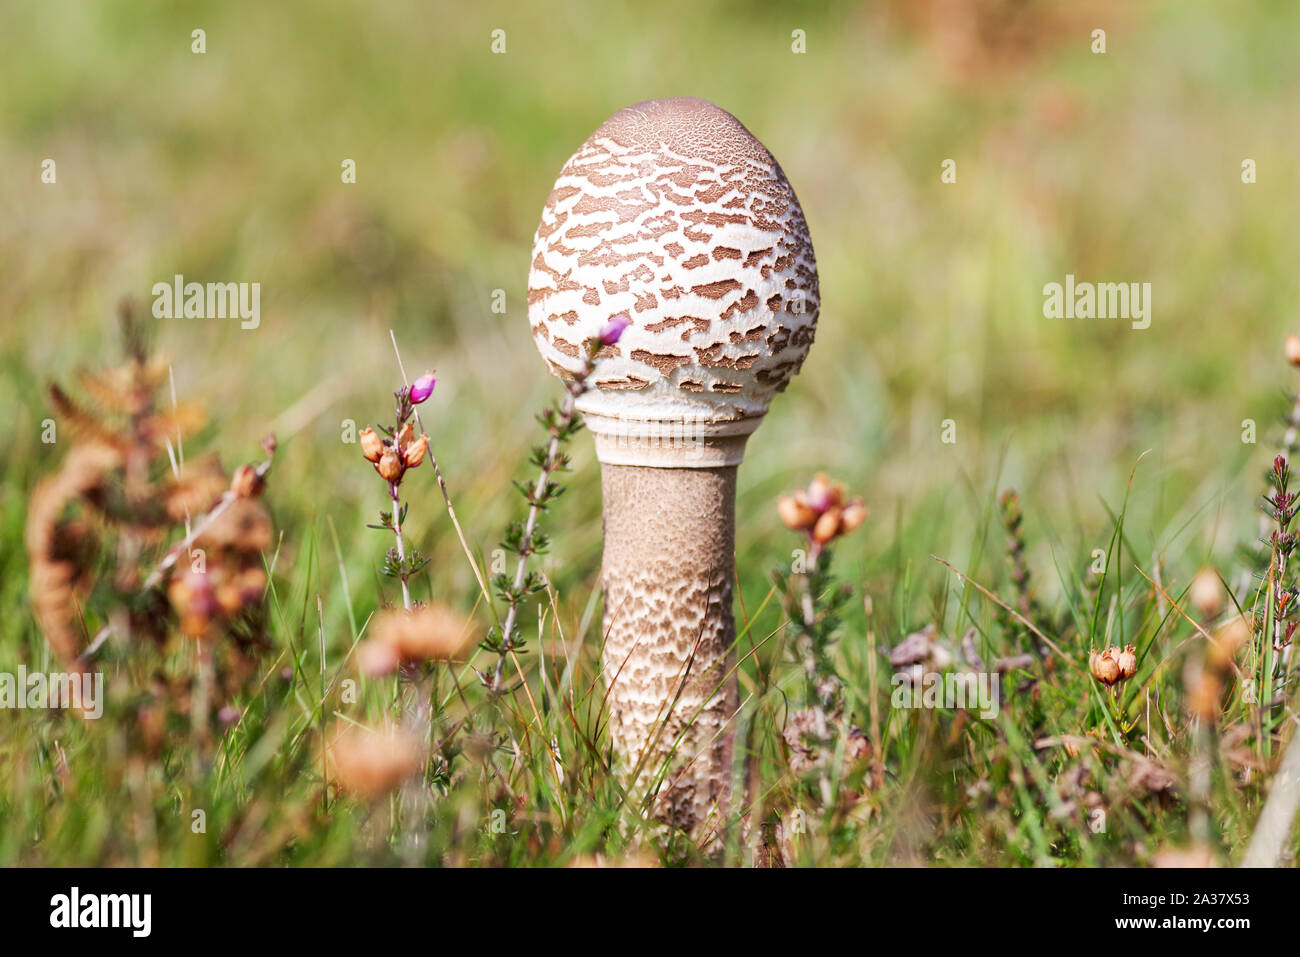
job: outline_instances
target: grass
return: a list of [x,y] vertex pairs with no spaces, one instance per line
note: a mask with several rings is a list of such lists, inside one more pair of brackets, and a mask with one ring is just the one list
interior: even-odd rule
[[[1044,3],[1019,12],[1032,43],[1004,30],[950,31],[924,5],[658,6],[654,15],[562,4],[552,11],[394,3],[372,9],[337,1],[293,8],[45,3],[0,12],[0,448],[0,669],[48,667],[49,653],[30,610],[23,532],[27,498],[68,449],[40,442],[48,384],[117,351],[113,304],[173,275],[262,282],[262,328],[193,320],[158,321],[180,398],[206,402],[210,423],[185,450],[215,449],[229,466],[253,459],[264,432],[281,438],[265,499],[276,527],[267,595],[269,651],[206,767],[184,748],[132,761],[136,693],[152,667],[191,668],[183,653],[161,662],[110,649],[114,710],[93,725],[59,713],[0,712],[0,862],[62,864],[561,864],[592,859],[698,861],[689,844],[647,831],[606,771],[601,732],[598,467],[586,436],[576,437],[568,493],[547,512],[549,592],[522,612],[527,690],[488,703],[470,669],[496,664],[488,653],[433,673],[433,700],[452,722],[473,713],[453,783],[415,827],[395,826],[392,803],[343,799],[323,783],[321,745],[337,722],[373,723],[394,710],[393,683],[361,681],[350,657],[396,586],[377,572],[389,540],[365,528],[387,499],[343,431],[380,421],[400,380],[388,332],[394,331],[409,370],[437,367],[439,389],[420,413],[479,568],[493,570],[537,430],[529,415],[558,394],[527,340],[524,296],[531,231],[557,170],[590,130],[621,105],[655,95],[704,95],[737,114],[775,153],[799,192],[817,249],[824,300],[817,341],[802,372],[754,437],[740,475],[736,606],[742,663],[737,776],[757,799],[754,821],[781,818],[783,859],[804,864],[1151,864],[1160,851],[1193,847],[1197,802],[1208,802],[1213,859],[1238,861],[1284,742],[1258,730],[1235,679],[1225,690],[1207,795],[1191,793],[1197,743],[1186,716],[1187,665],[1203,652],[1196,630],[1176,610],[1198,568],[1217,567],[1242,603],[1252,602],[1259,492],[1288,408],[1281,339],[1294,328],[1299,240],[1290,225],[1300,69],[1286,40],[1300,27],[1292,5],[1259,2],[1225,13],[1207,4],[1086,5],[1065,22]],[[875,765],[828,775],[830,794],[789,772],[782,734],[802,681],[770,575],[799,543],[776,518],[776,498],[824,468],[867,499],[873,516],[835,549],[835,571],[856,589],[833,650],[849,713],[871,740]],[[1009,676],[999,719],[891,707],[887,650],[930,623],[954,646],[970,628],[985,661],[1033,649],[1024,628],[976,585],[1014,606],[997,500],[1007,486],[1020,492],[1025,559],[1044,618],[1035,623],[1062,651]],[[411,588],[488,626],[492,619],[431,477],[409,478],[407,536],[430,560]],[[1041,288],[1064,277],[1153,283],[1153,325],[1042,318]],[[1088,649],[1100,644],[1135,644],[1141,664],[1117,702],[1086,675]],[[733,832],[726,861],[747,864],[755,853]],[[1093,26],[1108,28],[1108,53],[1088,52]],[[58,185],[39,182],[43,158],[57,159]],[[940,184],[940,162],[956,158],[958,183]],[[807,30],[808,53],[790,54],[791,30]],[[342,159],[357,160],[357,184],[339,183]],[[1242,158],[1257,160],[1258,183],[1241,183]],[[190,53],[190,30],[202,26],[208,53]],[[507,54],[489,52],[494,28],[507,30]],[[1242,442],[1244,419],[1257,423],[1258,443]],[[1172,783],[1152,790],[1152,762]]]

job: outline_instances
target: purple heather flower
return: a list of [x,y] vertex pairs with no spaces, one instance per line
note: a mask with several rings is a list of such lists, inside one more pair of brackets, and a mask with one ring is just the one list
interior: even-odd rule
[[598,336],[600,343],[605,346],[613,345],[617,343],[626,329],[630,324],[630,319],[626,313],[620,313],[609,320],[602,328]]
[[420,377],[411,385],[409,398],[412,404],[420,404],[427,400],[434,390],[436,379],[433,371],[429,371]]

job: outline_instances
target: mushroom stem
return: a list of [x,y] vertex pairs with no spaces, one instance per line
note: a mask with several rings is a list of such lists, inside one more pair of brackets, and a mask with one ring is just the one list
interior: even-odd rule
[[611,740],[627,774],[635,770],[634,798],[656,790],[652,813],[659,820],[680,827],[697,838],[724,829],[732,772],[733,732],[729,724],[737,708],[738,689],[734,671],[734,620],[732,610],[734,561],[736,466],[673,468],[602,464],[604,547],[603,564],[605,650],[603,658],[607,686]]

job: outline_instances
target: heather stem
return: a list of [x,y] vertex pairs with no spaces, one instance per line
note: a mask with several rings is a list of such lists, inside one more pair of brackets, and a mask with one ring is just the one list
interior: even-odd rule
[[402,591],[404,608],[409,612],[412,607],[408,582],[408,572],[405,561],[405,553],[402,529],[402,523],[400,499],[398,487],[390,481],[389,486],[390,499],[393,505],[392,522],[392,528],[394,533],[396,548],[401,570],[399,575]]
[[[431,446],[427,453],[452,524],[480,588],[485,601],[490,601],[490,593],[457,517],[444,479]],[[389,330],[404,385],[409,385],[393,331]],[[427,434],[417,407],[414,412],[417,425],[421,432]]]
[[[513,594],[517,595],[525,584],[527,560],[531,552],[534,534],[542,507],[542,501],[550,475],[555,468],[560,446],[559,434],[552,436],[548,444],[544,462],[539,473],[519,548],[519,558],[513,582]],[[566,426],[574,419],[576,399],[586,390],[586,379],[593,367],[593,360],[588,357],[584,370],[570,387],[567,395],[560,408],[560,427]],[[518,611],[519,600],[512,598],[501,632],[508,651],[510,647]],[[498,657],[492,688],[499,691],[506,658],[504,653]]]

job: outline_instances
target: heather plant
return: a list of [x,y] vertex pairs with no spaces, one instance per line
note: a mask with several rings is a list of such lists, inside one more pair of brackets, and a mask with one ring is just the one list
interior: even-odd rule
[[1256,640],[1252,644],[1252,659],[1248,664],[1251,691],[1258,690],[1254,720],[1262,751],[1266,756],[1272,753],[1276,734],[1286,725],[1284,706],[1290,695],[1292,674],[1292,641],[1297,625],[1296,608],[1299,592],[1290,559],[1298,541],[1292,525],[1297,509],[1297,495],[1290,490],[1291,479],[1289,463],[1285,454],[1278,454],[1268,477],[1270,487],[1264,497],[1264,509],[1272,524],[1266,541],[1268,562],[1253,603],[1250,623]]
[[264,556],[273,543],[269,513],[260,500],[276,445],[273,435],[263,440],[264,461],[238,467],[229,479],[214,455],[186,458],[184,440],[203,424],[202,406],[176,401],[173,383],[170,406],[159,400],[171,377],[168,358],[152,353],[147,332],[131,302],[124,302],[118,314],[126,361],[117,367],[79,373],[76,391],[52,384],[48,393],[60,425],[74,437],[58,473],[36,485],[28,510],[26,535],[33,612],[61,667],[82,673],[119,661],[124,671],[110,687],[116,694],[137,695],[132,740],[154,755],[182,727],[184,741],[205,752],[268,649],[263,598],[269,581]]
[[379,524],[370,527],[393,533],[394,545],[385,555],[382,572],[400,583],[403,607],[408,611],[413,609],[409,581],[427,565],[427,560],[417,549],[408,548],[402,533],[408,507],[401,500],[401,486],[407,470],[417,468],[423,461],[428,451],[429,437],[423,432],[416,438],[413,420],[416,405],[426,401],[432,393],[436,382],[434,374],[429,372],[419,378],[413,385],[401,387],[394,392],[394,425],[380,425],[385,438],[381,438],[372,428],[366,428],[359,434],[363,454],[386,484],[392,510],[379,512]]
[[[360,451],[382,483],[380,590],[374,613],[355,624],[349,655],[328,654],[331,621],[316,583],[282,595],[270,573],[281,550],[260,497],[277,443],[266,440],[264,461],[225,475],[212,459],[183,454],[199,419],[184,403],[156,403],[167,366],[129,335],[125,370],[82,377],[80,393],[59,387],[50,400],[78,437],[58,474],[35,490],[29,519],[34,609],[56,652],[80,667],[111,670],[106,720],[49,734],[37,765],[7,759],[18,782],[48,777],[59,784],[44,814],[53,827],[73,820],[67,797],[87,787],[86,744],[105,735],[126,749],[121,781],[136,806],[138,827],[102,852],[104,861],[159,861],[187,822],[166,807],[168,787],[214,831],[187,855],[191,862],[327,860],[471,864],[545,862],[723,863],[765,866],[913,861],[1054,864],[1229,862],[1252,835],[1263,861],[1287,856],[1285,829],[1255,827],[1264,796],[1286,789],[1275,768],[1292,740],[1295,497],[1286,455],[1274,459],[1263,506],[1268,524],[1256,586],[1234,592],[1211,567],[1179,580],[1175,562],[1140,560],[1129,544],[1134,518],[1127,497],[1115,510],[1104,563],[1083,547],[1074,566],[1062,561],[1057,595],[1044,596],[1029,533],[1035,517],[1011,491],[987,505],[986,526],[1005,535],[1007,562],[971,558],[990,583],[941,558],[956,585],[920,612],[903,612],[910,577],[854,581],[837,558],[862,555],[866,506],[824,475],[776,503],[779,520],[802,539],[761,603],[743,609],[737,640],[745,699],[736,716],[738,799],[711,846],[652,823],[647,796],[627,791],[609,761],[592,601],[576,617],[532,563],[551,546],[541,519],[556,518],[568,441],[581,425],[573,405],[599,361],[602,339],[584,345],[587,361],[558,404],[539,415],[547,437],[530,458],[538,476],[519,486],[528,511],[505,535],[519,566],[491,581],[504,613],[484,643],[424,555],[425,535],[411,530],[426,491],[411,478],[433,460],[420,415],[434,388],[431,373],[395,390],[392,421],[360,432]],[[922,694],[930,678],[998,677],[993,709]],[[311,609],[317,655],[290,621],[295,603]],[[289,794],[273,809],[258,794]],[[519,654],[536,626],[535,654]]]
[[[1128,543],[1129,502],[1116,508],[1105,561],[1085,549],[1078,577],[1063,576],[1059,606],[1049,605],[1034,588],[1024,509],[1016,492],[1004,492],[991,514],[1006,534],[1008,598],[940,558],[961,585],[956,613],[937,608],[932,621],[889,648],[879,648],[868,623],[866,668],[828,653],[846,600],[829,580],[827,553],[816,546],[814,515],[803,506],[826,488],[819,476],[810,490],[780,501],[784,524],[806,533],[815,563],[785,569],[775,577],[804,689],[790,695],[788,718],[778,740],[788,747],[789,783],[752,801],[755,863],[767,866],[871,860],[1013,860],[1024,864],[1096,863],[1123,859],[1155,867],[1222,863],[1236,854],[1230,834],[1252,834],[1253,812],[1267,792],[1277,795],[1253,829],[1252,861],[1287,859],[1295,793],[1276,756],[1294,736],[1294,723],[1281,712],[1288,701],[1295,593],[1290,569],[1295,503],[1286,456],[1271,465],[1265,502],[1265,563],[1256,588],[1232,596],[1213,568],[1203,568],[1180,590],[1166,585],[1170,571],[1157,553],[1151,564],[1138,559]],[[834,708],[808,708],[820,691],[855,695],[870,715],[868,774],[855,778],[843,762],[828,779],[816,773],[849,750],[835,745]],[[918,707],[916,690],[925,679],[951,674],[996,674],[1001,680],[999,706],[993,715],[939,698]],[[885,694],[879,675],[891,673],[895,683],[914,690],[876,717]]]
[[[1300,105],[1293,65],[1300,5],[1133,5],[1091,12],[1055,4],[971,4],[959,30],[946,3],[745,7],[665,1],[655,18],[616,4],[569,15],[526,5],[491,23],[410,3],[317,5],[306,28],[288,9],[125,4],[73,30],[74,3],[9,4],[0,38],[4,226],[0,238],[0,863],[26,865],[537,865],[712,861],[692,839],[644,827],[644,802],[613,775],[603,660],[602,475],[584,435],[559,447],[571,457],[535,526],[551,540],[522,563],[544,587],[512,602],[489,581],[499,571],[513,589],[519,554],[496,552],[509,520],[528,521],[509,479],[533,485],[542,468],[525,465],[552,384],[524,342],[546,316],[553,360],[582,364],[569,306],[530,313],[530,230],[560,165],[615,103],[658,92],[646,79],[666,68],[677,92],[706,92],[754,128],[791,176],[819,253],[825,311],[803,369],[752,439],[735,490],[735,541],[713,578],[734,615],[734,756],[706,777],[732,781],[722,863],[1115,866],[1247,860],[1294,863],[1300,845],[1285,798],[1296,773],[1293,597],[1296,554],[1275,555],[1275,454],[1295,468],[1300,409],[1279,333],[1295,324],[1294,118]],[[721,243],[701,266],[667,254],[621,182],[604,181],[549,237],[573,261],[610,232],[650,238],[604,250],[608,287],[557,271],[580,314],[638,284],[632,249],[660,256],[682,290],[652,348],[674,382],[740,381],[724,364],[761,347],[779,313],[740,322],[718,351],[697,353],[691,285],[724,277],[761,246]],[[869,499],[873,517],[787,581],[837,624],[812,641],[769,570],[809,543],[784,529],[774,503],[821,467]],[[438,356],[438,391],[409,420],[432,447],[400,484],[401,511],[343,423],[395,426],[395,375],[389,328],[417,355]],[[258,319],[186,316],[183,295],[138,319],[157,347],[135,373],[102,306],[125,283],[142,296],[180,275],[203,288],[261,289]],[[863,770],[828,752],[830,769],[792,769],[791,715],[818,702],[809,659],[872,746]],[[10,705],[19,668],[102,673],[108,696],[103,717]],[[1043,316],[1040,290],[1067,277],[1142,292],[1149,329],[1125,321]],[[149,382],[134,472],[75,429],[82,411],[123,437],[134,431],[119,386]],[[230,491],[234,468],[266,463],[256,440],[270,431],[280,440],[262,497],[234,497],[206,530],[175,551]],[[998,678],[998,715],[925,698],[923,679]],[[696,216],[709,189],[668,168],[647,185],[671,213]],[[429,561],[405,580],[382,573],[395,532],[365,529],[396,510],[404,543]],[[784,81],[717,84],[717,62],[749,62],[757,49]],[[847,77],[890,77],[887,95],[869,96]],[[192,579],[198,549],[214,594]],[[734,209],[689,222],[709,232]]]
[[498,597],[506,607],[505,620],[489,629],[482,645],[497,658],[494,668],[479,673],[480,680],[491,693],[501,693],[506,659],[518,661],[517,654],[525,645],[517,624],[520,605],[525,599],[544,590],[547,584],[539,571],[529,568],[529,558],[546,554],[550,543],[549,537],[539,526],[540,517],[565,490],[555,477],[568,470],[569,458],[563,447],[583,428],[574,403],[586,390],[600,350],[616,344],[629,323],[626,315],[619,315],[610,320],[596,336],[583,343],[583,364],[579,371],[565,382],[565,397],[558,406],[549,406],[536,416],[547,437],[546,443],[533,447],[529,463],[539,471],[532,483],[516,482],[515,487],[528,505],[526,520],[509,524],[501,547],[517,556],[515,572],[512,577],[503,572],[494,576],[491,583]]
[[384,483],[389,509],[379,511],[378,522],[367,527],[392,535],[393,543],[384,553],[379,572],[400,585],[401,606],[383,605],[371,619],[369,636],[356,647],[356,662],[362,674],[375,682],[396,674],[394,713],[382,716],[374,728],[349,719],[340,723],[326,746],[326,767],[341,790],[368,803],[391,796],[388,835],[411,853],[419,853],[436,796],[450,788],[460,747],[456,739],[465,722],[449,720],[437,678],[439,666],[452,662],[466,645],[471,627],[444,602],[413,598],[411,581],[428,566],[428,560],[405,534],[409,506],[402,483],[428,459],[446,496],[446,487],[435,464],[417,407],[430,400],[437,382],[431,370],[393,392],[393,423],[364,428],[358,436],[362,455]]
[[[447,673],[452,690],[440,694],[439,664],[453,669],[461,660],[469,628],[442,602],[427,603],[411,597],[410,582],[428,564],[403,533],[409,503],[403,501],[403,480],[428,457],[433,465],[427,433],[416,436],[412,422],[419,423],[418,406],[429,398],[435,385],[432,372],[395,391],[395,423],[360,432],[362,453],[386,483],[392,510],[380,512],[380,522],[369,527],[393,534],[394,544],[386,553],[381,571],[400,582],[403,607],[378,611],[369,636],[357,648],[357,662],[363,674],[375,680],[397,672],[400,686],[406,689],[399,715],[384,718],[377,728],[348,723],[338,729],[329,744],[327,760],[341,790],[370,803],[392,795],[389,837],[410,836],[427,822],[440,795],[473,790],[494,819],[514,808],[504,797],[530,733],[519,726],[511,702],[520,688],[540,721],[519,654],[526,645],[517,622],[523,600],[546,591],[546,579],[528,564],[531,558],[545,554],[550,541],[540,526],[541,515],[564,493],[558,477],[569,465],[564,445],[582,427],[573,403],[585,390],[599,350],[616,343],[628,321],[620,315],[585,345],[584,368],[568,382],[562,403],[543,410],[537,417],[548,435],[546,443],[534,448],[530,462],[539,470],[536,481],[514,484],[529,506],[525,520],[509,524],[503,546],[519,558],[513,578],[501,572],[489,581],[505,607],[504,618],[490,628],[477,649],[495,656],[494,665],[482,668],[468,662],[487,698],[472,701],[460,675]],[[472,789],[466,773],[457,773],[455,759],[464,752],[482,772],[481,787]],[[511,687],[504,676],[507,662],[513,663],[520,681]],[[439,485],[454,521],[448,489],[438,471]],[[577,702],[571,692],[567,705],[571,721]],[[506,755],[508,767],[503,771],[496,762]]]
[[[872,750],[867,737],[848,710],[834,650],[843,628],[842,613],[854,594],[851,584],[835,579],[832,544],[862,525],[869,513],[861,498],[845,499],[845,486],[818,472],[808,486],[778,500],[777,510],[785,527],[804,536],[803,547],[794,551],[792,560],[772,574],[786,620],[785,641],[802,680],[797,688],[791,688],[780,740],[792,779],[773,805],[803,815],[807,804],[820,807],[833,803],[834,788],[861,782],[861,771]],[[761,821],[755,852],[764,866],[774,866],[788,858],[790,836],[778,815],[774,818],[761,809],[755,814]]]

